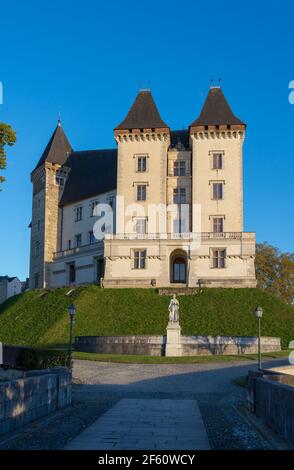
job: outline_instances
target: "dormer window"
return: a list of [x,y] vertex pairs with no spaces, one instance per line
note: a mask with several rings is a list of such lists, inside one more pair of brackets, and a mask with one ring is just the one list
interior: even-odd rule
[[65,183],[65,178],[60,176],[56,176],[55,181],[58,186],[63,187]]

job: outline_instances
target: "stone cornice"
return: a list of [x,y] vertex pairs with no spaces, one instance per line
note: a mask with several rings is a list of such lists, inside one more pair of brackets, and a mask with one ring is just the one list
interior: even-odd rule
[[235,125],[228,128],[228,126],[219,126],[218,128],[215,126],[208,126],[208,128],[203,126],[191,127],[190,130],[190,135],[192,140],[225,139],[234,139],[243,140],[245,136],[245,126],[239,126]]
[[160,128],[158,129],[143,129],[121,130],[115,130],[114,135],[115,139],[117,143],[126,142],[138,142],[142,141],[147,142],[155,141],[170,142],[170,132],[168,128]]

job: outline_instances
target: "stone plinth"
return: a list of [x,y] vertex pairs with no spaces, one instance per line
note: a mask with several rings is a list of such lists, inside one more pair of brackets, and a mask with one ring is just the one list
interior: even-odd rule
[[177,356],[181,356],[182,354],[181,328],[178,322],[177,323],[173,323],[169,322],[167,327],[166,348],[165,355],[171,357]]

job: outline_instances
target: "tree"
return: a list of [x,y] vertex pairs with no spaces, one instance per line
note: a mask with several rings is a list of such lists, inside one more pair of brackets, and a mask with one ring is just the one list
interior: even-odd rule
[[257,286],[270,292],[279,297],[289,304],[294,304],[294,253],[281,253],[280,250],[264,242],[256,245],[256,257],[255,262],[257,281]]
[[[5,147],[6,145],[11,146],[13,146],[16,141],[16,134],[14,130],[13,130],[11,126],[3,123],[0,123],[0,170],[2,170],[6,168],[6,156]],[[5,178],[2,176],[0,176],[0,184],[4,182]],[[1,192],[1,187],[0,190]]]

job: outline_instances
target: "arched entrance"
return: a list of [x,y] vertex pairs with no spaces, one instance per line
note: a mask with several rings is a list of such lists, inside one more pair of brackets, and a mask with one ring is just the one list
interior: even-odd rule
[[185,252],[181,250],[177,250],[171,254],[170,261],[170,279],[171,283],[181,283],[185,284],[187,281],[187,257]]

